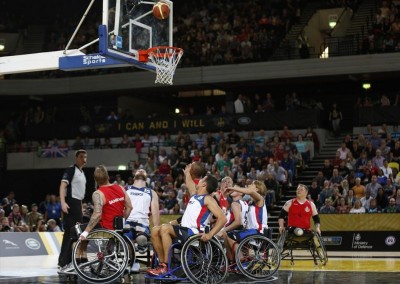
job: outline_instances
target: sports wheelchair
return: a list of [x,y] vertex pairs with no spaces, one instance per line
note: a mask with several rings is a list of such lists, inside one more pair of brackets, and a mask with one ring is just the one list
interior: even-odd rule
[[272,277],[276,273],[279,268],[281,259],[278,246],[271,239],[271,232],[268,228],[264,234],[253,234],[246,237],[240,241],[235,252],[235,264],[241,273],[247,277],[254,280],[266,280]]
[[[310,253],[315,265],[318,265],[319,263],[324,266],[328,262],[328,258],[324,243],[321,237],[318,233],[314,231],[304,230],[302,235],[297,235],[295,232],[296,228],[290,227],[286,228],[279,238],[278,242],[278,246],[281,254],[281,259],[285,259],[286,257],[290,256],[290,261],[291,265],[294,265],[294,261],[293,250],[309,250]],[[303,259],[310,259],[308,258],[300,258]]]
[[[241,273],[249,278],[256,280],[265,280],[271,278],[278,270],[280,263],[280,256],[278,246],[269,238],[263,234],[254,234],[246,237],[239,243],[235,252],[235,264],[229,265],[225,249],[220,240],[214,237],[208,242],[204,242],[200,241],[200,235],[196,235],[189,238],[183,245],[179,243],[175,242],[170,246],[168,257],[168,272],[162,275],[155,277],[147,275],[144,278],[162,281],[182,281],[189,280],[196,284],[220,283],[224,282],[230,270],[230,266],[234,266],[238,268]],[[155,255],[153,267],[157,266],[157,259]]]
[[[114,223],[115,230],[114,231],[102,228],[95,229],[90,232],[84,241],[78,239],[73,249],[72,262],[77,275],[84,280],[90,283],[109,283],[119,279],[121,283],[125,283],[125,275],[129,273],[129,269],[135,260],[135,247],[130,239],[124,235],[123,222],[122,224],[122,219],[116,219]],[[83,251],[87,256],[87,262],[82,263],[78,263],[77,256],[82,254]],[[80,226],[76,226],[78,232]]]
[[[219,241],[214,236],[209,242],[204,242],[200,240],[201,235],[194,235],[187,239],[184,244],[178,242],[174,242],[169,249],[168,258],[168,272],[164,274],[155,277],[146,274],[145,278],[160,281],[185,281],[189,280],[194,283],[200,284],[213,283],[215,284],[224,282],[228,274],[228,261],[224,249]],[[156,267],[158,263],[157,257],[154,253],[152,266]]]

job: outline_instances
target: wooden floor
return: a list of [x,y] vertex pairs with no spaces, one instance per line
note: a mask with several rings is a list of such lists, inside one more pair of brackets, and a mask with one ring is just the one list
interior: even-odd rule
[[[387,255],[386,257],[379,255],[372,257],[366,257],[351,255],[339,257],[331,256],[326,266],[315,266],[312,260],[295,260],[293,267],[288,260],[282,260],[280,268],[275,278],[267,282],[274,283],[344,283],[348,284],[353,283],[400,283],[400,258],[398,254]],[[36,256],[34,257],[0,257],[0,283],[67,283],[65,279],[58,276],[56,264],[57,260],[57,256]],[[231,275],[227,278],[226,283],[256,283],[239,275]],[[145,283],[143,273],[135,275],[133,283]],[[84,283],[80,279],[75,282],[68,281],[68,283]]]

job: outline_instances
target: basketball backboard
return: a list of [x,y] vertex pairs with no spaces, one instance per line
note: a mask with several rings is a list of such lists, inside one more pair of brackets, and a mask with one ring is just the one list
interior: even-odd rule
[[[93,4],[97,0],[91,0],[81,20],[76,28],[64,50],[59,51],[0,57],[0,75],[9,74],[53,70],[59,69],[66,71],[88,69],[123,67],[133,65],[139,68],[155,72],[157,77],[154,83],[171,84],[177,66],[184,52],[181,48],[173,47],[173,2],[168,0],[153,0],[149,1],[131,0],[103,0],[102,24],[98,28],[100,37],[76,49],[69,49],[73,41]],[[153,6],[160,1],[168,5],[169,16],[162,20],[156,18],[153,14]],[[85,48],[99,42],[99,52],[92,54],[84,54]]]
[[[170,14],[168,18],[164,20],[160,20],[154,17],[152,12],[153,6],[157,1],[123,0],[103,0],[103,23],[107,28],[108,35],[107,44],[107,53],[113,54],[118,58],[123,60],[125,59],[131,63],[135,64],[135,60],[139,61],[139,50],[145,50],[157,46],[173,46],[173,38],[172,34],[173,28],[173,1],[161,0],[170,6]],[[138,67],[153,70],[155,68],[152,62],[151,61],[139,64]]]

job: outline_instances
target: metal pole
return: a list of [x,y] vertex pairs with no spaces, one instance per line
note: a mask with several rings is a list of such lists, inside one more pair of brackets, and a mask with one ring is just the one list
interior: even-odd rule
[[89,5],[84,14],[75,30],[68,43],[64,51],[64,53],[65,55],[67,51],[72,42],[81,26],[89,11],[91,7],[95,1],[96,0],[92,0]]

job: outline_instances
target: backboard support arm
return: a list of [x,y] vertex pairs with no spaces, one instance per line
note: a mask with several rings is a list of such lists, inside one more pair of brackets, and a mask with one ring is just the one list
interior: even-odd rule
[[92,6],[95,1],[96,0],[92,0],[89,5],[81,19],[73,34],[70,39],[66,46],[65,51],[64,49],[64,53],[65,55],[67,51],[76,35],[85,19]]

